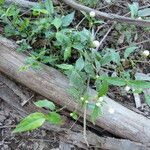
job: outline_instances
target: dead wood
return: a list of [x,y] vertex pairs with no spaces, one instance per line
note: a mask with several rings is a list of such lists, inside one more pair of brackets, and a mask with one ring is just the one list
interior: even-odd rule
[[[82,110],[77,104],[73,98],[66,92],[69,87],[69,81],[65,76],[55,69],[41,64],[42,68],[43,69],[37,70],[30,68],[26,71],[20,72],[18,71],[20,67],[26,64],[25,63],[26,56],[22,54],[15,51],[16,47],[15,43],[11,42],[11,41],[1,37],[0,40],[0,71],[6,74],[36,92],[52,100],[57,104],[61,106],[66,106],[67,110],[73,111],[76,107],[80,116],[83,114]],[[105,96],[106,103],[103,108],[103,115],[96,120],[96,125],[114,134],[124,138],[143,143],[150,143],[150,120],[143,116],[132,111],[117,103],[111,99]],[[87,112],[87,119],[91,122],[90,115],[91,113],[89,109]],[[109,107],[115,110],[114,114],[109,114]],[[95,98],[96,93],[93,89],[90,93]]]
[[[129,140],[118,139],[107,137],[100,137],[93,133],[89,131],[87,133],[87,139],[90,145],[90,147],[94,147],[103,149],[112,150],[130,150],[128,149],[137,150],[150,150],[150,148],[145,145],[138,143],[129,141]],[[83,135],[81,132],[74,132],[65,128],[61,128],[53,125],[47,124],[46,123],[43,127],[44,129],[49,130],[55,132],[57,132],[59,136],[61,142],[75,145],[81,148],[88,149],[89,149],[86,145]],[[29,107],[24,109],[18,102],[18,98],[16,94],[10,89],[6,86],[4,86],[0,88],[0,98],[3,100],[14,109],[22,116],[20,117],[24,117],[28,114],[39,110],[36,108],[35,108],[32,104],[27,106]],[[40,110],[40,111],[44,111],[42,110]],[[68,146],[67,144],[65,145]],[[9,82],[9,79],[8,80]]]

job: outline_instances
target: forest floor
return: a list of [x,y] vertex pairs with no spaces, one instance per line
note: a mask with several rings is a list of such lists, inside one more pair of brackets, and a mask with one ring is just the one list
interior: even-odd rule
[[[65,150],[82,149],[77,147],[73,143],[71,144],[66,143],[60,139],[60,137],[57,132],[53,131],[48,131],[42,128],[34,131],[16,135],[12,134],[12,130],[15,126],[20,120],[20,114],[1,99],[0,100],[0,150]],[[150,109],[148,105],[144,101],[143,95],[138,95],[142,104],[139,108],[136,108],[135,98],[133,94],[129,93],[124,96],[120,95],[120,89],[116,88],[113,86],[111,87],[108,95],[119,103],[136,112],[150,119]],[[99,10],[104,11],[110,13],[119,13],[121,15],[125,14],[129,11],[126,8],[128,2],[133,2],[125,0],[122,5],[121,2],[116,2],[113,6],[106,3],[101,3],[96,7],[99,7]],[[30,90],[23,86],[17,83],[14,84],[17,84],[28,99],[27,103],[23,101],[18,96],[18,103],[24,103],[23,107],[27,107],[31,103],[39,99],[43,99],[43,97]],[[150,64],[146,62],[147,63],[138,63],[138,71],[147,74],[147,77],[150,77]],[[116,30],[114,29],[107,37],[105,41],[103,42],[102,47],[105,47],[105,45],[110,45],[111,47],[114,43],[113,39],[116,35]],[[74,131],[82,130],[82,126],[80,122],[77,122],[75,126],[73,120],[68,117],[66,118],[71,122],[67,122],[65,127],[69,129],[74,125]],[[142,36],[140,41],[134,37],[136,42],[135,43],[143,41],[150,38],[150,33],[145,33],[137,27],[137,33]],[[102,129],[99,129],[99,135],[104,136],[117,137],[113,135]],[[110,27],[109,22],[104,28],[103,26],[101,33],[98,37],[101,39],[103,34],[102,33],[106,33]],[[8,89],[13,91],[13,86],[11,90],[3,81],[0,81],[0,90],[4,89]],[[149,4],[149,0],[142,0],[138,3],[143,6],[144,6]],[[150,45],[150,41],[140,46],[145,49],[149,49]],[[120,30],[119,37],[119,41],[123,40],[124,34],[121,34]],[[123,45],[123,42],[120,42],[120,48],[127,45]],[[62,115],[66,116],[65,111]],[[90,128],[87,129],[90,130]]]

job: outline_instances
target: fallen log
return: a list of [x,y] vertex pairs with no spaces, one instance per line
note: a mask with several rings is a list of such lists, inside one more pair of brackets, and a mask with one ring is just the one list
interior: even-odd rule
[[[36,92],[50,99],[60,106],[66,106],[67,110],[73,111],[76,107],[79,114],[80,115],[84,114],[82,110],[71,96],[66,92],[69,87],[69,82],[67,78],[62,74],[54,68],[43,65],[41,70],[37,70],[30,68],[28,70],[21,72],[18,71],[21,66],[25,65],[26,55],[16,52],[15,50],[17,46],[15,43],[0,36],[0,71],[6,74]],[[103,128],[111,133],[119,136],[125,138],[142,143],[150,143],[150,120],[143,116],[132,111],[117,103],[113,100],[105,96],[106,103],[103,108],[103,115],[96,120],[96,125]],[[88,109],[87,114],[87,120],[91,121],[90,112]],[[113,108],[115,110],[114,114],[109,114],[109,108]],[[91,90],[91,95],[95,96],[96,92],[93,90]]]
[[[87,139],[90,146],[89,148],[87,146],[82,133],[81,134],[82,128],[80,132],[75,132],[65,128],[61,128],[53,125],[48,124],[44,124],[43,128],[47,130],[55,132],[59,137],[61,142],[69,143],[77,146],[80,148],[87,149],[91,148],[90,147],[102,149],[113,150],[130,150],[128,149],[135,150],[150,150],[150,148],[147,146],[143,144],[135,142],[129,141],[131,140],[117,139],[109,137],[100,137],[93,133],[89,131],[87,133]],[[10,106],[19,113],[21,117],[26,117],[28,113],[29,114],[38,111],[34,106],[35,105],[31,104],[27,106],[29,108],[23,108],[18,102],[18,96],[10,89],[5,85],[5,86],[0,87],[0,98],[3,100]],[[3,80],[3,75],[1,79],[1,74],[0,76],[0,82],[2,78]],[[9,82],[9,79],[8,80]]]

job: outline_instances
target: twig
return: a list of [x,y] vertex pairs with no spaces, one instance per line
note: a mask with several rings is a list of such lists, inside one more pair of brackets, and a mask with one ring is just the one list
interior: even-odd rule
[[34,97],[34,93],[31,97],[21,103],[22,107],[23,106],[30,100]]
[[150,21],[144,20],[133,19],[131,18],[118,15],[109,13],[102,12],[88,7],[83,5],[79,4],[76,2],[72,0],[61,0],[65,3],[73,8],[77,10],[86,12],[87,13],[91,13],[89,12],[94,11],[96,15],[96,17],[100,18],[100,19],[104,18],[102,19],[108,19],[113,21],[122,22],[120,23],[125,23],[133,25],[146,27],[150,27]]
[[109,29],[100,42],[99,46],[96,48],[97,51],[105,40],[108,35],[111,31],[116,23],[115,21],[113,24]]
[[[150,39],[149,39],[136,43],[134,43],[134,45],[138,45],[148,42],[150,42]],[[123,46],[125,47],[118,48],[117,51],[119,51],[127,48],[131,46]]]
[[136,107],[137,108],[141,107],[141,102],[140,95],[138,93],[134,93],[134,90],[136,89],[132,88],[134,98]]
[[83,129],[83,133],[84,139],[88,147],[89,147],[89,144],[87,139],[86,128],[86,113],[87,107],[86,109],[87,106],[85,104],[84,108],[85,106],[84,110],[84,114],[83,121],[84,119],[83,124],[84,128]]

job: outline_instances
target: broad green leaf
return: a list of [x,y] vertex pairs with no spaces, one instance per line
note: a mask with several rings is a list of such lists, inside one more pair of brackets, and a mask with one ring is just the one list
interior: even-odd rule
[[85,78],[84,78],[75,70],[73,71],[72,72],[69,78],[70,80],[71,85],[72,85],[78,88],[79,90],[79,88],[83,88],[85,82]]
[[113,77],[101,76],[100,79],[103,80],[107,81],[109,84],[117,86],[125,86],[127,83],[127,81],[121,78],[117,77]]
[[61,32],[57,32],[56,34],[56,37],[57,41],[61,43],[61,45],[63,45],[67,43],[68,44],[69,43],[70,45],[71,42],[68,36],[64,35],[66,34],[64,33],[60,31]]
[[138,16],[141,17],[145,17],[150,16],[150,8],[146,8],[138,11]]
[[54,13],[54,9],[52,0],[46,0],[44,1],[46,9],[50,14]]
[[133,18],[137,17],[138,13],[139,5],[137,2],[133,2],[132,4],[128,4],[129,8],[131,12],[131,18]]
[[127,59],[128,56],[138,48],[139,47],[132,46],[134,47],[130,47],[126,49],[124,54],[124,58]]
[[69,26],[72,22],[73,21],[75,12],[73,12],[67,15],[62,18],[62,26],[65,27]]
[[108,90],[108,83],[105,79],[102,83],[102,84],[98,92],[98,97],[101,97],[107,94]]
[[[111,55],[111,57],[110,61],[112,61],[119,65],[120,63],[120,57],[119,52],[117,52],[113,49],[106,49],[111,53],[108,55]],[[106,58],[107,58],[107,57],[106,56]]]
[[140,80],[129,80],[128,83],[128,85],[132,87],[139,88],[143,89],[150,88],[150,82],[148,82]]
[[110,63],[112,61],[112,57],[110,53],[106,53],[102,58],[100,61],[101,65],[103,65],[103,66]]
[[0,5],[3,4],[4,4],[5,0],[0,0]]
[[74,68],[74,66],[73,65],[65,64],[61,64],[59,65],[55,65],[59,68],[65,70],[70,70]]
[[29,131],[37,128],[41,126],[45,121],[45,115],[41,113],[37,112],[32,114],[31,114],[22,120],[16,127],[13,131],[13,133],[18,133],[26,131]]
[[110,84],[118,86],[123,86],[127,85],[131,87],[144,89],[149,88],[150,88],[150,82],[148,82],[140,80],[126,80],[128,79],[125,80],[119,77],[112,77],[103,76],[99,77],[101,80],[105,80]]
[[98,116],[100,116],[102,113],[101,108],[95,105],[95,106],[91,114],[92,123],[95,124],[95,122]]
[[55,29],[59,29],[60,28],[62,24],[62,20],[61,19],[56,17],[52,22],[52,24],[57,28]]
[[58,113],[54,112],[49,112],[46,116],[46,121],[48,121],[53,124],[62,124],[62,120],[60,115]]
[[150,95],[148,95],[145,91],[144,94],[145,100],[148,105],[149,107],[150,105]]
[[76,61],[75,68],[79,71],[81,71],[84,67],[84,61],[82,56]]
[[53,102],[49,101],[46,99],[44,100],[40,100],[34,103],[36,106],[41,108],[44,107],[49,109],[53,111],[54,109],[55,111],[55,104]]
[[64,52],[64,61],[66,61],[71,55],[71,47],[67,47]]
[[87,72],[90,76],[95,77],[95,71],[91,63],[87,62],[86,61],[84,69],[86,72],[86,74]]
[[90,31],[84,28],[81,32],[80,30],[79,36],[80,34],[81,43],[82,43],[89,40],[89,38],[90,40],[92,36],[91,35]]

